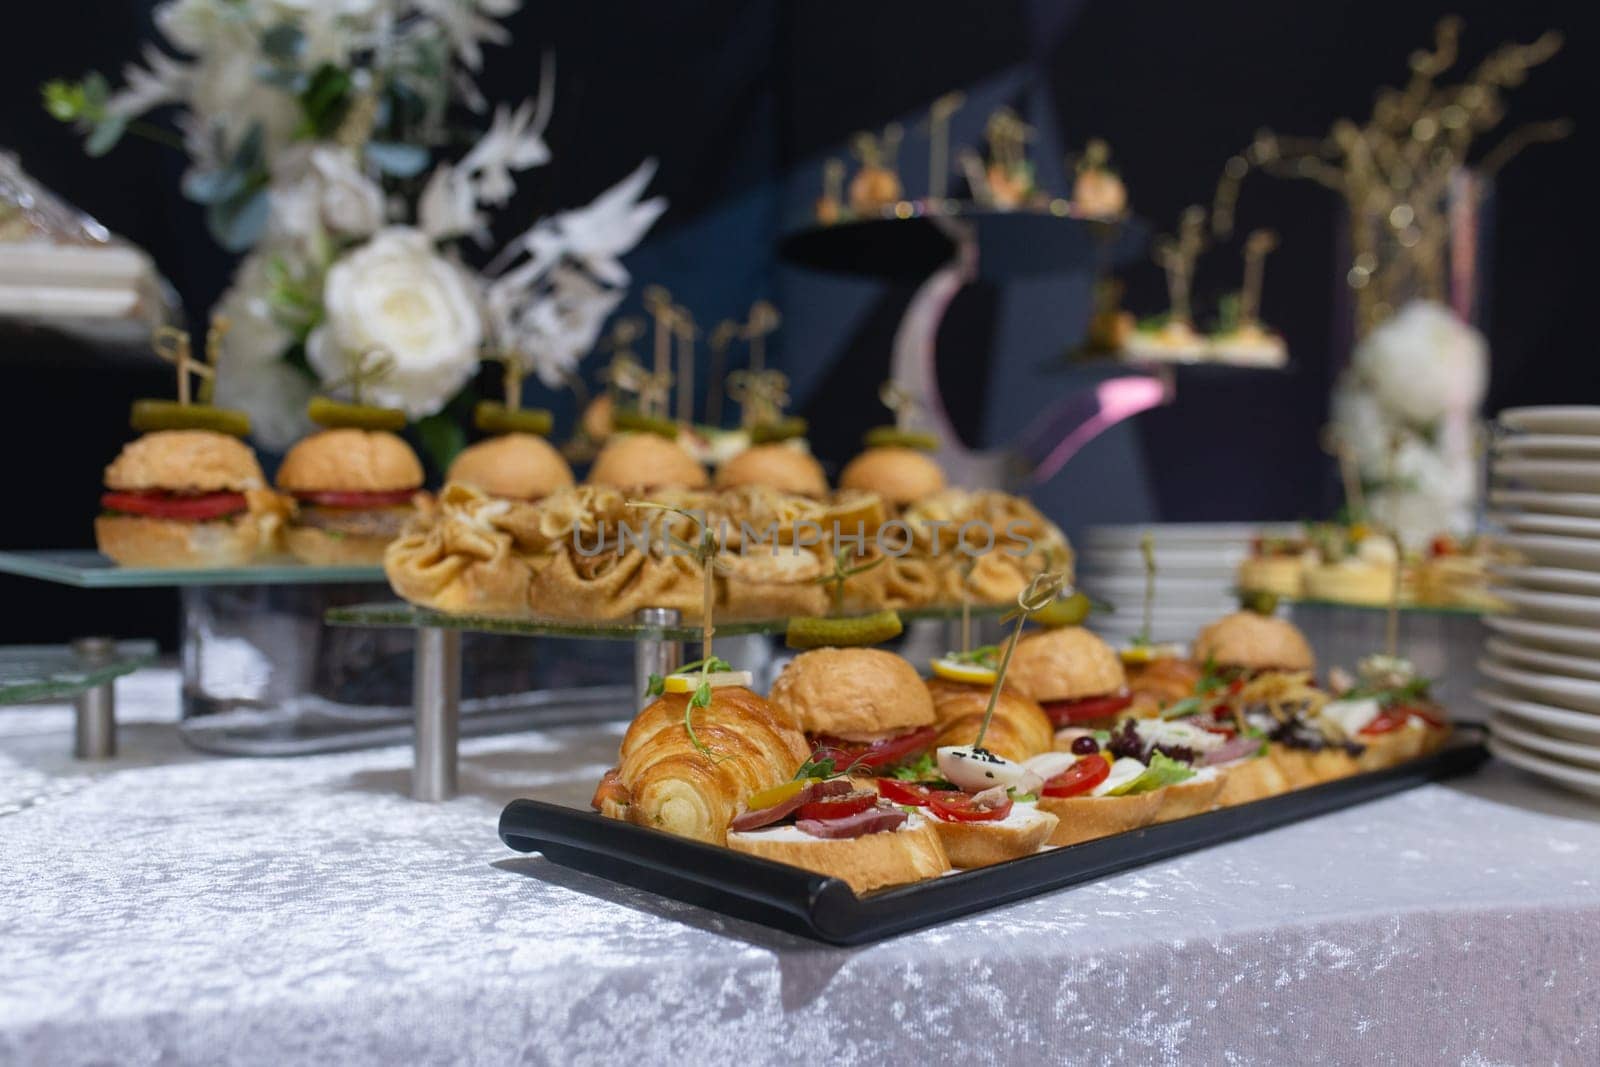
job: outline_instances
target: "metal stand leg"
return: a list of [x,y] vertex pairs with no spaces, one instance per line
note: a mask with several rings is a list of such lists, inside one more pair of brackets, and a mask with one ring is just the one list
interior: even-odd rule
[[[634,655],[634,694],[636,700],[642,700],[648,688],[651,674],[666,675],[676,670],[682,663],[681,645],[678,641],[642,636],[636,640]],[[647,608],[636,612],[635,620],[642,625],[657,626],[677,626],[681,620],[681,613],[675,609]]]
[[[108,681],[83,691],[74,698],[75,707],[74,756],[79,759],[109,759],[116,755],[116,732],[114,682]],[[94,637],[73,641],[72,648],[78,656],[91,664],[108,658],[115,650],[115,644],[110,638]]]
[[414,759],[411,794],[414,800],[429,802],[446,801],[456,795],[458,780],[458,752],[461,680],[461,631],[433,628],[418,628],[416,632],[414,659],[414,690],[413,695],[415,722]]

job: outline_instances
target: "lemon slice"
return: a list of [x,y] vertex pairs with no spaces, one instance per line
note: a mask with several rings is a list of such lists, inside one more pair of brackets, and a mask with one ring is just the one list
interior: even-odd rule
[[1119,649],[1119,655],[1124,665],[1141,665],[1151,663],[1159,659],[1178,658],[1184,654],[1182,647],[1174,644],[1140,644]]
[[749,687],[753,682],[753,677],[750,671],[711,672],[703,677],[699,672],[667,675],[663,680],[663,693],[694,693],[703,681],[713,689],[725,687]]
[[936,677],[963,683],[982,685],[993,685],[998,677],[998,672],[993,668],[974,663],[964,662],[941,656],[931,661],[931,670]]

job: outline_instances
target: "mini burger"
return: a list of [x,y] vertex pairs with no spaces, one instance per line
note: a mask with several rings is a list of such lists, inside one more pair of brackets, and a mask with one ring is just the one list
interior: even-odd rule
[[324,429],[298,442],[285,457],[276,477],[279,490],[292,495],[297,506],[284,535],[288,551],[303,562],[318,565],[381,563],[385,549],[414,514],[413,499],[423,484],[424,471],[416,455],[404,440],[390,432],[349,428]]
[[571,468],[560,454],[544,437],[524,432],[511,432],[490,437],[462,451],[447,471],[447,482],[468,485],[497,498],[520,501],[536,501],[575,483]]
[[1269,671],[1312,672],[1315,667],[1314,655],[1303,634],[1288,620],[1251,611],[1238,611],[1213,622],[1200,631],[1192,646],[1193,661],[1238,674],[1252,674]]
[[841,473],[839,483],[841,489],[874,492],[894,507],[905,507],[946,487],[945,473],[932,458],[920,449],[898,445],[884,445],[869,448],[850,461]]
[[869,648],[820,648],[801,653],[788,663],[773,684],[769,698],[772,704],[786,712],[800,727],[813,747],[812,762],[831,759],[838,770],[862,775],[886,775],[929,754],[938,734],[933,700],[915,669],[905,659],[886,651]]
[[1014,650],[1007,679],[1010,684],[1038,702],[1057,728],[1107,726],[1133,703],[1120,654],[1093,633],[1079,626],[1067,626],[1036,632],[1021,639]]
[[224,567],[245,564],[258,554],[270,553],[284,507],[267,487],[261,467],[250,448],[234,436],[207,430],[183,429],[150,432],[128,444],[106,469],[102,511],[94,524],[99,551],[121,565],[141,567]]
[[588,476],[588,483],[625,490],[649,490],[669,488],[700,489],[708,486],[709,480],[704,467],[675,442],[657,434],[644,432],[613,435],[598,454]]
[[787,443],[767,443],[753,446],[731,457],[717,471],[715,485],[719,490],[751,486],[766,486],[784,493],[819,499],[828,493],[827,481],[819,462],[801,447]]

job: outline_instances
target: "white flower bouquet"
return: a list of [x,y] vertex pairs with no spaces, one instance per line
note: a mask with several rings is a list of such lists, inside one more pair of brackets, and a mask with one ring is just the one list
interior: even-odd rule
[[165,48],[149,43],[117,87],[97,73],[44,86],[44,104],[53,115],[80,128],[90,156],[108,154],[125,134],[147,136],[182,149],[190,160],[181,191],[204,208],[207,226],[222,247],[245,255],[215,311],[230,321],[218,365],[216,401],[249,411],[260,444],[280,450],[306,431],[304,405],[314,389],[348,379],[352,366],[378,351],[390,370],[365,396],[423,421],[423,441],[439,460],[460,443],[460,430],[439,414],[468,385],[484,352],[516,359],[548,385],[559,385],[592,346],[630,279],[620,262],[666,208],[662,198],[641,199],[655,168],[653,159],[585,207],[538,220],[505,245],[482,270],[467,264],[467,253],[490,244],[490,213],[511,201],[519,174],[551,161],[543,136],[554,100],[554,63],[546,59],[537,95],[514,108],[501,105],[465,154],[452,150],[488,107],[474,83],[485,45],[510,41],[500,19],[516,11],[520,0],[168,0],[153,12]]

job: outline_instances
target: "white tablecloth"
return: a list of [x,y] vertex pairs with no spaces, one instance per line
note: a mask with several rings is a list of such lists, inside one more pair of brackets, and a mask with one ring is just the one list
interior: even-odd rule
[[503,801],[524,794],[581,804],[615,751],[620,725],[515,735],[465,743],[462,798],[432,807],[405,799],[410,752],[402,748],[284,761],[210,758],[185,750],[170,727],[176,676],[152,670],[121,684],[122,755],[104,765],[72,762],[67,708],[0,708],[0,1063],[669,1063],[851,1063],[1212,1062],[1593,1063],[1600,1044],[1600,812],[1497,765],[1474,779],[1419,790],[862,949],[835,949],[606,883],[503,848],[493,827]]

